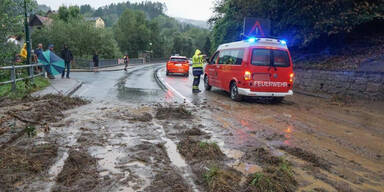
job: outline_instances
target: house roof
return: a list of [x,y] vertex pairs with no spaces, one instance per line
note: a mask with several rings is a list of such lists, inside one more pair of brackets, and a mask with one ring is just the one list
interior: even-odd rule
[[29,23],[30,26],[34,26],[49,25],[51,24],[53,20],[51,18],[38,15],[33,15],[30,20]]

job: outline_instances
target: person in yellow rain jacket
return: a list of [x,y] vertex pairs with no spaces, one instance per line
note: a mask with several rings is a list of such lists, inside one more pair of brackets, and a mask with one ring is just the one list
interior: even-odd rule
[[27,46],[25,42],[24,45],[22,49],[21,50],[19,55],[25,60],[27,57]]
[[192,58],[192,63],[193,61],[192,68],[194,78],[192,90],[193,93],[197,93],[202,92],[199,90],[200,78],[200,77],[203,73],[203,66],[204,56],[198,48],[195,52],[195,54]]

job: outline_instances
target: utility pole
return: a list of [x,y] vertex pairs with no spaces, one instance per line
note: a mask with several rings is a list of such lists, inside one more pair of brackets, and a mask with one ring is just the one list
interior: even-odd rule
[[25,18],[24,22],[25,26],[26,43],[27,47],[27,58],[26,60],[27,64],[31,64],[31,59],[30,61],[31,55],[31,49],[30,40],[29,27],[28,22],[27,5],[26,0],[24,0],[24,4]]

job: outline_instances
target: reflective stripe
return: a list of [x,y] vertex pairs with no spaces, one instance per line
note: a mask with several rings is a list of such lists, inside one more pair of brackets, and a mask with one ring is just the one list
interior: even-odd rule
[[196,68],[201,67],[202,69],[203,65],[202,63],[193,63],[192,68]]

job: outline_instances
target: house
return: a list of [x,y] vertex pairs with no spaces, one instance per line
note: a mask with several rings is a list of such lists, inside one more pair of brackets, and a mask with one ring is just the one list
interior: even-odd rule
[[95,23],[95,27],[99,28],[103,28],[105,27],[105,23],[103,19],[100,17],[86,17],[85,20],[91,22]]
[[51,17],[53,15],[57,15],[57,12],[55,10],[51,11],[53,10],[49,10],[46,14],[46,17]]
[[51,24],[53,20],[51,18],[38,15],[32,15],[30,18],[29,22],[29,26],[33,28],[41,29],[41,27],[50,25]]

